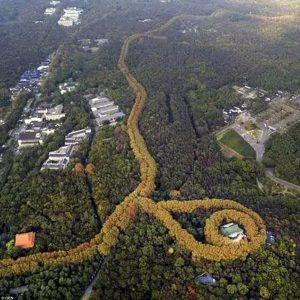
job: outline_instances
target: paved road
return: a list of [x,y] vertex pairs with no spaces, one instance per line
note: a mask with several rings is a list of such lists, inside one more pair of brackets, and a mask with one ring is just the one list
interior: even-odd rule
[[265,151],[265,145],[264,147],[265,142],[269,139],[270,135],[271,132],[264,128],[261,128],[262,132],[262,136],[258,139],[254,138],[248,134],[244,127],[239,125],[235,123],[230,127],[234,130],[248,143],[249,143],[251,147],[255,150],[256,154],[256,159],[259,163],[262,159]]
[[[221,133],[224,133],[226,130],[231,129],[235,130],[243,139],[251,145],[256,152],[256,160],[261,163],[265,150],[265,145],[264,147],[265,142],[269,139],[272,132],[264,127],[263,124],[259,124],[260,129],[262,130],[262,134],[258,141],[247,134],[246,133],[245,129],[241,126],[235,123],[225,128]],[[289,189],[297,192],[300,193],[300,186],[294,184],[286,181],[275,176],[273,170],[271,169],[266,169],[265,172],[266,177],[267,177],[273,181]]]
[[299,193],[300,193],[300,186],[294,184],[281,179],[275,176],[272,169],[266,169],[265,172],[266,177],[267,177],[273,181],[287,188],[295,191]]
[[98,270],[94,273],[93,278],[93,279],[87,288],[86,288],[82,297],[81,300],[88,300],[90,297],[93,290],[93,287],[97,280],[97,278],[102,268],[104,263],[108,260],[108,257],[105,257],[101,263]]
[[83,296],[82,296],[81,300],[88,300],[90,298],[93,288],[94,284],[96,283],[97,277],[100,271],[99,269],[97,273],[96,273],[94,278],[90,284],[86,289],[84,292]]

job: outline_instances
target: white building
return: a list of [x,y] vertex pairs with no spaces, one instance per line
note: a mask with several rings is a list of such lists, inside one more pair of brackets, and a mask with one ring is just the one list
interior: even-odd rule
[[71,145],[63,146],[59,148],[59,149],[55,151],[49,152],[49,156],[47,160],[43,165],[41,169],[42,170],[46,169],[59,170],[64,169],[68,164],[71,158],[75,152],[76,150],[76,145],[72,144]]
[[61,104],[54,107],[55,108],[48,109],[46,113],[45,114],[45,118],[47,121],[58,120],[59,120],[65,117],[65,113],[62,113],[63,109],[63,105]]
[[43,140],[40,132],[37,132],[33,130],[29,130],[31,131],[26,131],[20,132],[18,140],[18,144],[19,148],[29,147],[41,145],[43,144]]
[[88,128],[80,129],[82,130],[73,131],[67,134],[67,135],[65,138],[65,145],[77,144],[85,140],[88,140],[91,134],[91,128],[87,127]]
[[69,93],[75,91],[78,85],[78,83],[76,82],[74,82],[70,79],[69,81],[61,84],[59,84],[60,93],[63,95],[69,92]]
[[58,24],[62,26],[69,27],[80,24],[80,20],[79,18],[81,14],[83,11],[82,9],[74,7],[71,7],[64,9],[64,15],[58,20]]
[[100,126],[105,122],[115,123],[116,119],[124,117],[125,115],[124,113],[120,111],[118,106],[113,104],[115,103],[110,99],[106,97],[100,97],[100,96],[90,100],[89,103],[94,116],[96,120],[97,125]]
[[50,16],[54,14],[56,10],[56,8],[50,7],[51,8],[46,8],[45,13],[44,11],[44,15],[46,15]]

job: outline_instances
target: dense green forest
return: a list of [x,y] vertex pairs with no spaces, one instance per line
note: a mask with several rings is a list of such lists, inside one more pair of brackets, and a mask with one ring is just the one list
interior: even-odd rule
[[[11,170],[5,184],[2,189],[0,198],[2,207],[1,212],[1,232],[4,234],[1,241],[1,256],[10,256],[15,257],[28,253],[12,247],[10,242],[16,233],[33,230],[38,232],[36,247],[32,251],[37,252],[71,248],[94,236],[99,229],[99,225],[92,204],[91,196],[88,191],[85,178],[75,173],[72,169],[72,165],[64,172],[46,171],[40,171],[43,162],[47,159],[48,153],[63,145],[65,133],[75,129],[81,129],[89,124],[88,114],[78,106],[69,106],[65,102],[67,117],[63,125],[55,135],[49,137],[42,146],[22,150],[20,154],[14,159]],[[79,152],[76,158],[80,161],[83,154]]]
[[[287,248],[287,242],[282,241],[275,246],[265,248],[256,253],[252,254],[245,260],[238,260],[231,262],[225,262],[215,263],[203,261],[199,265],[191,264],[190,254],[183,251],[177,246],[159,221],[155,220],[144,214],[140,214],[137,220],[120,236],[120,240],[114,251],[106,261],[102,268],[96,283],[94,293],[90,299],[236,299],[259,299],[298,299],[297,285],[295,281],[296,270],[292,252],[294,247]],[[196,276],[205,272],[209,272],[216,280],[216,285],[211,287],[197,284],[195,280]],[[282,253],[290,257],[289,262],[282,260]]]
[[[43,9],[46,8],[45,3],[36,5],[36,1],[24,1],[24,8],[18,15],[21,19],[2,24],[0,23],[0,36],[1,34],[0,45],[1,56],[0,61],[0,82],[7,87],[12,86],[23,72],[26,70],[37,67],[41,61],[43,59],[58,48],[58,46],[67,38],[64,32],[57,24],[57,17],[52,17],[46,20],[42,23],[36,24],[33,22],[39,20],[43,15]],[[11,6],[19,7],[17,2],[13,1],[5,2],[5,7],[9,8]],[[24,12],[25,8],[28,9],[27,16]],[[0,9],[0,17],[2,14],[2,10]]]
[[0,128],[0,145],[2,146],[7,140],[9,136],[9,131],[15,128],[16,125],[21,116],[22,112],[27,100],[29,99],[29,95],[23,93],[18,96],[13,103],[12,103],[10,112],[6,120],[5,124],[1,125]]
[[102,261],[102,257],[97,257],[92,261],[88,261],[82,264],[76,264],[61,266],[49,266],[42,268],[29,276],[22,276],[11,278],[1,279],[0,284],[0,293],[3,295],[8,295],[9,289],[22,286],[28,287],[28,291],[19,295],[18,299],[69,299],[67,300],[77,299],[81,296],[83,291],[90,282],[94,275],[101,265]]
[[275,134],[268,143],[266,149],[266,153],[264,157],[264,163],[267,167],[275,169],[275,174],[279,177],[288,181],[300,185],[300,172],[299,174],[300,166],[300,125],[298,124],[290,128],[287,132],[280,134]]

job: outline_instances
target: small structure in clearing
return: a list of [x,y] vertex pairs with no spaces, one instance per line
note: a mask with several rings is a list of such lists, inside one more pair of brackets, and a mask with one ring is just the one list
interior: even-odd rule
[[[9,290],[9,294],[17,297],[19,295],[28,291],[28,286],[19,286],[21,287],[12,288]],[[5,298],[9,299],[11,298],[7,297]]]
[[266,233],[266,244],[270,245],[274,243],[275,243],[275,236],[272,232],[268,231]]
[[15,239],[15,247],[21,248],[24,249],[28,249],[34,247],[35,243],[35,239],[36,233],[34,232],[28,232],[26,233],[16,234]]
[[214,278],[209,274],[205,272],[205,273],[202,274],[197,276],[195,279],[197,283],[208,285],[215,285],[216,283],[216,279]]
[[233,222],[222,225],[221,224],[220,231],[223,236],[228,237],[231,239],[236,242],[238,242],[244,238],[242,237],[245,237],[244,231],[238,224],[234,223],[231,223]]

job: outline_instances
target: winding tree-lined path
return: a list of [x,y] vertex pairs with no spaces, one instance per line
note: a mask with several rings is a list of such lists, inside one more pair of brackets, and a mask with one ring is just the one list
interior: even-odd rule
[[[118,236],[134,219],[138,209],[143,211],[159,219],[168,230],[170,234],[182,247],[191,252],[193,259],[224,260],[236,259],[258,249],[264,243],[266,232],[264,223],[258,214],[238,203],[230,200],[215,199],[186,201],[172,201],[156,203],[148,198],[155,189],[155,179],[157,172],[157,165],[148,150],[145,142],[139,130],[138,124],[147,96],[146,90],[130,72],[126,64],[126,60],[131,43],[140,38],[147,37],[155,37],[159,33],[178,20],[183,19],[189,19],[208,18],[204,16],[178,15],[172,18],[157,29],[142,33],[135,34],[127,38],[124,42],[118,63],[120,69],[135,93],[135,103],[129,116],[127,125],[130,142],[134,154],[140,165],[141,182],[133,192],[128,196],[124,200],[107,219],[103,225],[101,232],[88,242],[82,244],[75,248],[65,251],[58,251],[47,253],[39,253],[16,259],[5,259],[0,261],[0,277],[17,275],[22,273],[35,271],[39,266],[48,265],[79,263],[93,258],[98,252],[102,255],[107,256],[118,241]],[[171,212],[191,212],[198,208],[204,209],[217,208],[222,209],[210,217],[205,228],[206,239],[210,244],[203,244],[196,241],[193,236],[183,229],[179,223],[171,217]],[[247,238],[237,244],[233,244],[227,239],[218,234],[219,223],[225,217],[243,225],[247,233]]]

